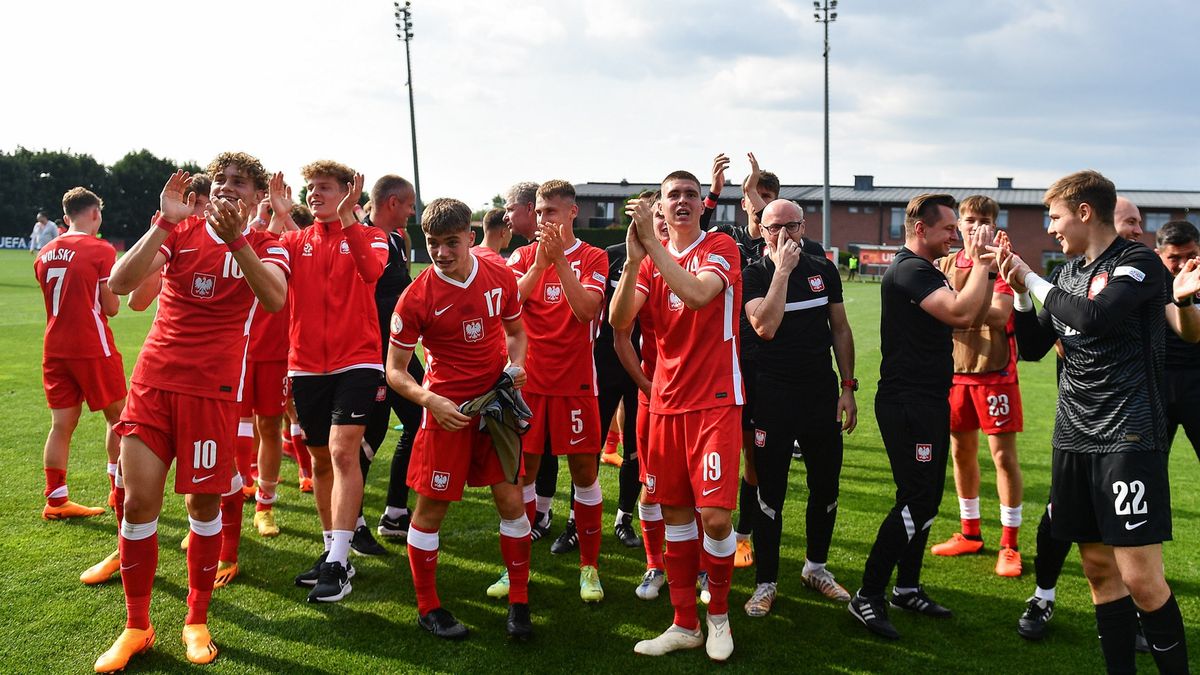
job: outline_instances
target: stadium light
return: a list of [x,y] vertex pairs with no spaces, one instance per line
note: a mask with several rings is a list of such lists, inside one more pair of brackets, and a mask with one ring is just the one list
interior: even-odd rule
[[824,24],[824,64],[825,68],[824,89],[824,179],[822,207],[822,232],[823,244],[827,251],[831,248],[830,172],[829,165],[829,56],[830,52],[829,33],[829,24],[837,20],[837,0],[827,0],[824,6],[818,1],[814,1],[814,17],[816,22]]
[[396,37],[405,43],[407,74],[407,84],[410,108],[410,125],[412,137],[413,172],[415,199],[415,215],[417,224],[420,225],[423,211],[423,204],[421,197],[418,161],[417,141],[415,123],[415,111],[413,94],[410,43],[413,38],[411,15],[411,2],[407,1],[402,6],[398,1],[394,1]]

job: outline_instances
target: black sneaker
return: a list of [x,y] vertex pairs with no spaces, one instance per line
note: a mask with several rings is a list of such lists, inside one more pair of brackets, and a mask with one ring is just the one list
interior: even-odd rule
[[394,538],[402,540],[406,540],[410,524],[410,513],[405,513],[395,518],[389,518],[385,514],[380,517],[376,532],[381,536],[387,538]]
[[308,596],[308,602],[312,603],[319,602],[335,602],[341,600],[351,592],[352,588],[347,570],[340,562],[324,562],[321,566],[319,579]]
[[527,603],[516,603],[510,604],[506,626],[507,633],[510,638],[523,641],[529,639],[532,635],[533,629],[529,607]]
[[642,546],[642,542],[640,538],[637,534],[632,524],[632,515],[626,514],[614,527],[614,534],[619,541],[628,548],[638,548]]
[[894,590],[889,601],[892,606],[897,608],[915,612],[934,618],[948,618],[952,616],[951,610],[935,602],[924,592],[923,587],[918,587],[916,591],[898,595]]
[[1039,640],[1044,637],[1047,625],[1054,613],[1054,601],[1038,599],[1037,597],[1030,597],[1027,602],[1027,606],[1019,620],[1017,630],[1020,636],[1029,640]]
[[849,612],[866,626],[869,631],[882,637],[894,640],[900,637],[899,633],[888,619],[886,605],[882,596],[864,597],[856,593],[851,599],[848,606]]
[[418,617],[418,625],[438,637],[450,640],[457,640],[466,638],[469,632],[466,626],[461,623],[449,612],[440,607]]
[[350,543],[350,547],[353,552],[359,555],[370,556],[378,556],[388,554],[388,550],[378,543],[366,525],[356,527]]
[[578,546],[578,536],[574,519],[569,519],[566,523],[564,530],[552,544],[550,550],[552,554],[564,554],[576,550]]
[[531,541],[536,541],[544,537],[549,534],[553,513],[551,508],[546,512],[535,512],[535,522],[531,528]]
[[317,559],[312,567],[296,576],[294,580],[296,586],[303,587],[311,587],[316,585],[319,579],[321,566],[325,563],[328,555],[328,551],[324,551]]

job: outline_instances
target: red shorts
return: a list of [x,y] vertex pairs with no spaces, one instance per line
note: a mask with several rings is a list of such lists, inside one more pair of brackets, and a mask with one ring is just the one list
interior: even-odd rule
[[490,435],[479,427],[480,420],[476,418],[462,431],[449,431],[440,427],[434,417],[427,412],[423,412],[421,427],[415,437],[407,474],[407,483],[415,492],[430,498],[447,501],[461,501],[464,485],[474,487],[490,486],[507,481]]
[[597,396],[552,396],[530,393],[522,393],[533,414],[531,424],[522,441],[525,452],[533,454],[542,454],[548,437],[552,453],[557,456],[575,454],[599,454],[601,447],[600,421]]
[[124,368],[120,354],[115,353],[108,357],[74,359],[46,358],[43,362],[43,383],[49,407],[53,409],[73,408],[85,401],[90,411],[100,410],[125,397],[127,392]]
[[740,459],[742,435],[740,406],[723,406],[671,415],[650,414],[648,451],[645,456],[645,493],[647,502],[679,507],[718,507],[732,510],[736,507],[740,478]]
[[639,474],[639,482],[645,486],[646,480],[646,466],[648,449],[650,417],[648,401],[639,395],[638,400],[638,413],[635,432],[636,436]]
[[238,403],[169,392],[134,383],[119,424],[114,426],[114,431],[121,436],[135,436],[148,446],[168,467],[177,458],[175,492],[182,494],[224,494],[229,491],[235,470],[235,443],[238,421]]
[[240,409],[241,417],[249,417],[256,414],[268,417],[283,415],[289,393],[289,381],[287,375],[287,360],[277,361],[247,361],[247,369]]
[[967,432],[980,430],[989,435],[1023,431],[1023,413],[1019,386],[1016,382],[1001,384],[952,384],[949,397],[950,411],[950,431],[955,432]]

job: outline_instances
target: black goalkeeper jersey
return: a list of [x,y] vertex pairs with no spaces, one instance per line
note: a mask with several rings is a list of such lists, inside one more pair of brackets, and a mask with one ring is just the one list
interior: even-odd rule
[[1055,287],[1049,291],[1041,312],[1015,312],[1015,326],[1021,355],[1036,360],[1060,339],[1065,352],[1059,383],[1059,396],[1052,442],[1057,451],[1081,453],[1168,452],[1167,427],[1162,389],[1166,325],[1164,306],[1168,299],[1163,278],[1167,270],[1149,247],[1117,237],[1103,253],[1087,265],[1081,256],[1061,266]]

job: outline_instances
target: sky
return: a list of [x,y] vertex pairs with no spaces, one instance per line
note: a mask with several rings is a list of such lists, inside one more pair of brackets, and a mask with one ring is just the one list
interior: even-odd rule
[[[823,35],[809,0],[510,0],[413,0],[412,62],[422,198],[457,197],[477,209],[517,180],[655,182],[674,169],[689,169],[707,181],[713,155],[723,151],[734,159],[728,176],[737,182],[748,172],[747,150],[786,184],[822,183]],[[831,182],[851,185],[855,174],[874,174],[876,185],[994,187],[996,176],[1012,176],[1016,187],[1044,187],[1061,175],[1083,168],[1099,169],[1124,189],[1200,189],[1200,120],[1193,27],[1200,25],[1200,2],[1167,0],[1149,3],[1111,0],[841,0],[830,30]],[[206,0],[196,3],[42,0],[7,4],[0,34],[0,150],[44,148],[86,153],[107,164],[136,149],[204,165],[221,150],[247,150],[299,187],[301,165],[320,158],[336,159],[365,173],[368,185],[383,173],[413,174],[404,45],[396,38],[391,0]]]

